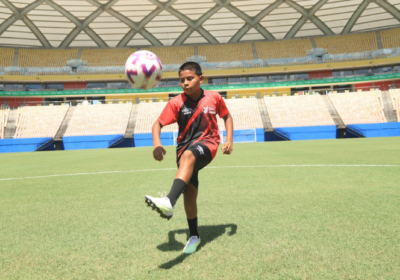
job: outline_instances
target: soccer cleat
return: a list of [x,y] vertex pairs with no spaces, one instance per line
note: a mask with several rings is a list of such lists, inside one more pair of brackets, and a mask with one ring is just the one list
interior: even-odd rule
[[201,241],[200,237],[195,236],[191,236],[188,241],[186,245],[183,250],[183,253],[188,254],[190,254],[194,253],[201,242]]
[[146,195],[145,198],[145,202],[148,206],[152,207],[153,210],[158,212],[162,218],[171,219],[173,215],[174,209],[172,206],[168,197],[165,197],[157,198]]

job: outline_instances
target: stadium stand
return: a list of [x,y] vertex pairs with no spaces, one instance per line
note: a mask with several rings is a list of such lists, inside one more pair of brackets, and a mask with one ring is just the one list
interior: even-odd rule
[[125,65],[127,58],[133,53],[138,50],[135,48],[125,48],[121,49],[83,49],[82,52],[81,59],[88,62],[87,66],[118,66]]
[[296,39],[294,40],[287,40],[268,42],[256,42],[255,44],[257,55],[259,59],[271,59],[286,58],[303,57],[307,56],[307,50],[311,50],[313,47],[310,39]]
[[335,125],[335,124],[321,96],[319,95],[311,95],[307,96],[291,96],[275,98],[277,97],[264,97],[264,99],[273,128],[284,127],[320,126]]
[[[255,98],[242,98],[240,99],[226,99],[225,102],[230,113],[234,121],[234,129],[237,130],[248,129],[263,128],[263,125],[258,106],[257,99]],[[225,128],[223,119],[217,117],[219,129],[221,130],[225,130]]]
[[334,94],[330,94],[329,97],[341,118],[346,125],[353,124],[362,124],[383,123],[387,122],[384,115],[381,91],[371,91],[369,92],[357,92]]
[[77,59],[79,49],[63,49],[65,50],[59,49],[25,49],[21,48],[19,51],[18,60],[18,67],[61,67],[66,66],[68,60]]
[[213,62],[234,61],[253,60],[254,58],[251,45],[250,43],[244,43],[240,44],[232,44],[218,45],[202,46],[198,46],[198,55],[206,57],[207,62]]
[[0,67],[5,67],[12,66],[13,64],[14,55],[15,49],[13,48],[0,48]]
[[8,116],[9,116],[10,109],[9,107],[5,107],[1,106],[0,109],[0,139],[4,139],[4,132],[7,125]]
[[399,122],[400,120],[400,89],[389,90],[391,98],[394,110],[396,111],[397,119]]
[[132,104],[113,104],[103,105],[99,104],[97,105],[78,105],[75,110],[64,136],[78,136],[101,135],[124,134],[126,130],[130,114],[132,108]]
[[384,30],[380,31],[381,38],[382,42],[382,45],[384,49],[397,48],[400,46],[400,28],[396,28],[394,29]]
[[18,108],[18,117],[16,123],[16,130],[14,138],[25,138],[46,137],[50,137],[54,138],[68,110],[69,106],[24,106]]
[[186,62],[187,58],[190,57],[194,56],[194,47],[192,46],[185,46],[181,47],[151,47],[147,49],[152,52],[157,55],[157,56],[161,61],[162,64],[181,64],[185,62]]
[[[165,102],[155,102],[145,103],[139,103],[139,105],[134,134],[145,133],[151,133],[153,124],[157,120],[167,103]],[[176,123],[175,124],[169,125],[162,128],[162,132],[178,132],[178,127]]]
[[378,50],[378,46],[376,38],[376,35],[374,32],[364,33],[348,35],[333,36],[325,37],[321,37],[313,38],[318,48],[323,48],[327,50],[329,54],[340,54],[360,52],[364,52]]

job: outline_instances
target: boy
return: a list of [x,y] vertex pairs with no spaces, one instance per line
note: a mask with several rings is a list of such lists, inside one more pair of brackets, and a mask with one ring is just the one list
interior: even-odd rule
[[233,121],[224,101],[217,91],[205,91],[199,87],[204,81],[200,65],[194,62],[186,62],[179,68],[180,84],[184,92],[169,101],[158,119],[154,124],[152,130],[153,143],[154,147],[153,156],[155,160],[162,161],[166,152],[161,144],[160,137],[161,127],[178,122],[179,130],[177,141],[177,159],[178,171],[170,191],[166,197],[156,198],[149,196],[145,196],[145,202],[160,214],[162,218],[170,219],[173,214],[175,205],[181,193],[184,193],[184,205],[190,232],[190,237],[183,251],[188,254],[194,253],[200,243],[197,222],[197,212],[198,172],[212,161],[216,154],[220,142],[219,131],[217,123],[216,114],[224,119],[227,138],[222,148],[223,154],[231,154],[233,138]]

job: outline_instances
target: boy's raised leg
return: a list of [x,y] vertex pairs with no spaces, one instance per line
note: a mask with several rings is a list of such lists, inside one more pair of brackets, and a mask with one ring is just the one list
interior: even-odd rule
[[193,173],[193,169],[196,161],[196,159],[191,151],[189,149],[183,153],[181,157],[178,171],[170,191],[166,197],[157,198],[149,196],[145,196],[145,202],[156,211],[159,213],[162,218],[170,219],[173,215],[175,205],[179,197],[184,191]]

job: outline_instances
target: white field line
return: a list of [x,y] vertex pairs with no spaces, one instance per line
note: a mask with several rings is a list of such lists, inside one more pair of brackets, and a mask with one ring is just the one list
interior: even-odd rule
[[[20,180],[27,179],[49,178],[56,177],[72,176],[95,175],[103,174],[124,173],[143,172],[164,171],[177,170],[177,168],[165,168],[161,169],[146,169],[136,170],[114,171],[106,171],[98,172],[82,173],[60,174],[49,175],[35,176],[26,177],[8,178],[0,178],[0,181]],[[400,167],[400,165],[380,165],[376,164],[372,165],[344,165],[346,164],[338,165],[320,164],[318,165],[265,165],[243,166],[211,166],[206,169],[218,169],[241,168],[271,168],[292,167],[351,167]]]

